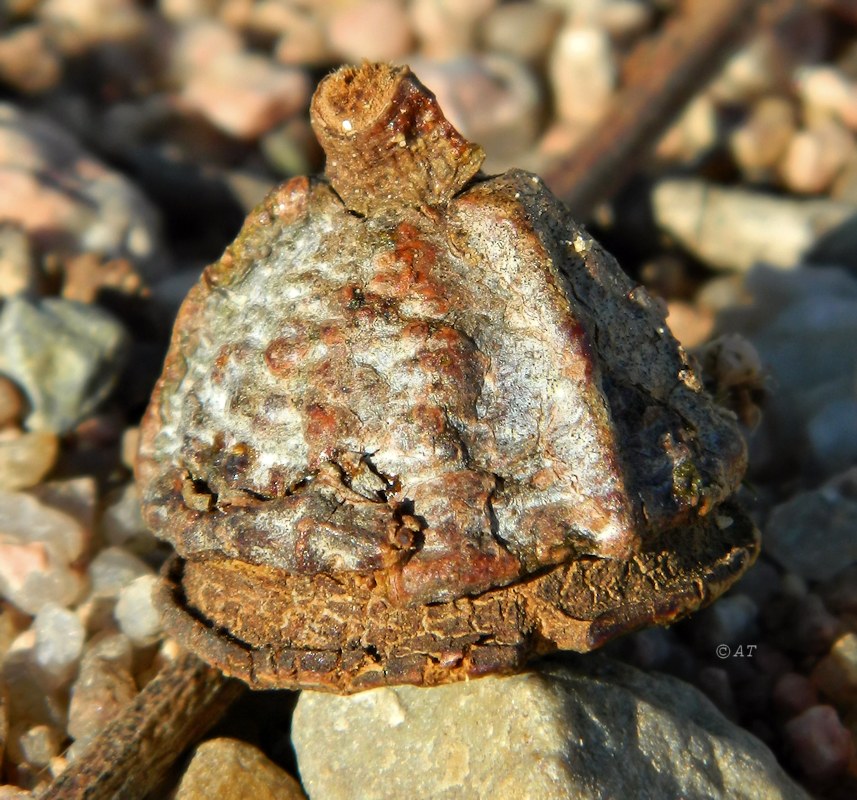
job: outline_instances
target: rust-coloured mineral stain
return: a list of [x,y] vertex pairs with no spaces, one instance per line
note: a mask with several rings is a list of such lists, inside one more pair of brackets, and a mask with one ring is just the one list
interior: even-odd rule
[[138,473],[148,525],[177,548],[160,592],[168,629],[190,649],[255,686],[312,687],[345,692],[400,682],[433,684],[522,667],[529,657],[558,648],[589,650],[636,626],[670,622],[712,600],[740,575],[757,553],[756,531],[729,499],[744,472],[745,450],[733,416],[706,396],[685,354],[668,332],[661,310],[571,218],[535,175],[514,171],[491,179],[478,172],[483,153],[450,126],[432,96],[406,68],[370,64],[336,72],[321,83],[312,104],[312,122],[327,154],[326,177],[294,179],[275,190],[251,216],[220,262],[208,268],[180,311],[165,368],[143,422]]

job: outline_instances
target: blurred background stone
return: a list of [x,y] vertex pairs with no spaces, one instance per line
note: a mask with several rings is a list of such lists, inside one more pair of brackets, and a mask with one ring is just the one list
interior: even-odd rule
[[327,21],[327,37],[336,59],[348,62],[359,62],[363,59],[374,61],[394,61],[405,56],[411,48],[411,32],[404,4],[398,0],[354,0],[335,7]]
[[128,257],[152,275],[164,269],[159,214],[136,187],[119,173],[112,171],[82,148],[73,137],[44,117],[25,112],[8,103],[0,105],[0,219],[16,222],[44,246],[56,247],[71,252],[92,251],[114,257]]
[[0,312],[0,370],[14,379],[25,391],[32,409],[24,422],[29,429],[65,433],[97,408],[113,389],[124,361],[128,344],[128,335],[120,323],[106,312],[62,299],[48,298],[37,304],[19,297],[7,302]]

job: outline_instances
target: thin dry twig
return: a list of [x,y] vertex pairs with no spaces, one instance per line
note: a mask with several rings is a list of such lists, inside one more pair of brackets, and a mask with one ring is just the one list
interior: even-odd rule
[[614,101],[605,119],[593,129],[579,145],[545,177],[546,183],[568,205],[575,216],[586,219],[598,203],[609,198],[633,172],[634,168],[687,102],[715,72],[738,42],[757,27],[749,23],[766,4],[768,0],[687,0],[680,12],[667,22],[655,40],[647,42],[629,56],[624,70],[625,85]]
[[240,682],[227,678],[191,654],[183,652],[163,669],[139,694],[128,709],[104,729],[84,753],[65,770],[40,796],[40,800],[105,800],[121,797],[126,800],[145,797],[162,779],[169,767],[188,745],[199,739],[220,717],[245,688]]

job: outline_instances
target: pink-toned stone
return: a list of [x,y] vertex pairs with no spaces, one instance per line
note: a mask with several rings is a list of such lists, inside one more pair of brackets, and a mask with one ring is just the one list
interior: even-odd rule
[[6,591],[12,593],[21,589],[30,573],[46,571],[49,567],[49,556],[45,543],[36,541],[27,543],[16,543],[0,542],[0,587],[6,582]]
[[44,29],[36,25],[26,25],[14,29],[0,38],[0,79],[24,93],[40,93],[52,88],[60,81],[62,64],[58,55],[54,50]]
[[239,52],[221,56],[206,69],[191,75],[182,93],[182,101],[187,109],[195,111],[226,133],[239,139],[254,139],[262,135],[275,125],[304,108],[308,102],[310,89],[308,78],[303,71],[271,63],[269,59],[251,53]]
[[786,723],[784,730],[787,742],[795,759],[807,777],[817,780],[825,781],[834,779],[845,771],[854,752],[854,743],[851,733],[842,723],[835,709],[828,705],[815,705]]
[[668,304],[668,313],[667,322],[672,333],[685,348],[693,348],[708,340],[713,333],[715,320],[714,314],[709,309],[681,301],[673,301]]
[[780,174],[785,185],[793,192],[804,194],[814,194],[822,192],[828,188],[844,168],[855,151],[855,144],[852,134],[844,129],[838,122],[828,121],[799,132],[791,138],[780,167]]
[[149,20],[142,5],[134,0],[43,0],[38,9],[39,18],[51,31],[53,41],[57,42],[65,53],[75,55],[83,52],[94,45],[104,42],[129,42],[140,39],[148,32]]
[[18,224],[43,248],[71,252],[94,250],[110,257],[127,257],[146,264],[152,275],[165,267],[158,257],[161,245],[158,213],[134,185],[86,152],[67,131],[46,118],[26,113],[7,103],[0,103],[0,218]]
[[27,613],[36,614],[46,603],[55,602],[64,606],[70,605],[81,595],[84,585],[83,576],[75,564],[84,552],[89,540],[88,532],[71,517],[46,506],[27,494],[0,490],[0,593]]
[[531,147],[537,137],[542,106],[541,92],[531,70],[514,59],[498,55],[473,55],[442,63],[413,57],[410,64],[425,85],[434,92],[449,121],[467,137],[480,143],[488,154],[486,169],[490,172],[509,168],[516,160],[516,156]]
[[360,63],[364,58],[370,61],[391,61],[404,57],[410,50],[412,41],[409,20],[403,5],[399,0],[360,0],[344,5],[332,14],[328,21],[327,33],[332,50],[344,60]]
[[793,672],[787,672],[775,683],[772,695],[773,702],[780,712],[790,717],[800,714],[818,703],[818,695],[812,683],[806,676]]
[[831,64],[804,66],[796,74],[796,87],[799,95],[804,104],[804,116],[811,122],[821,121],[832,116],[838,118],[849,128],[853,130],[857,129],[857,84],[847,78],[845,74]]
[[230,54],[240,53],[244,48],[243,40],[237,31],[215,20],[200,18],[180,28],[171,51],[171,64],[174,75],[180,80],[188,80],[197,73],[206,71],[218,60]]
[[[485,15],[497,4],[497,0],[470,0],[464,3],[457,0],[412,0],[409,6],[411,24],[419,42],[421,55],[439,61],[444,61],[471,53],[474,49],[474,41],[477,31],[482,33]],[[529,12],[534,15],[540,13],[537,6]]]
[[280,63],[292,65],[320,65],[333,60],[333,55],[323,26],[319,17],[299,7],[287,6],[279,6],[285,16],[280,20],[279,37],[274,50],[275,57]]

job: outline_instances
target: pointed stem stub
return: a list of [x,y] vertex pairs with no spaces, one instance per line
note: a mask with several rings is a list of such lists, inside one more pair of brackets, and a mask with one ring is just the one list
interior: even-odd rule
[[327,156],[325,172],[333,187],[349,208],[361,214],[370,214],[401,207],[443,206],[476,175],[484,158],[482,149],[464,138],[445,118],[433,94],[417,80],[408,68],[382,64],[365,63],[358,68],[344,67],[326,77],[318,86],[311,105],[312,126]]

